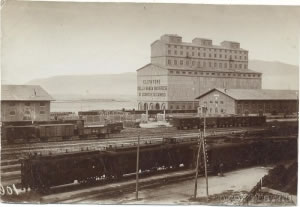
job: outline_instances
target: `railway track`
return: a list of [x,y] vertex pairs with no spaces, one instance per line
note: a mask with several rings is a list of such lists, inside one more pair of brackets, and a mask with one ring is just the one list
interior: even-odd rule
[[[53,146],[69,145],[71,146],[74,144],[82,144],[91,142],[95,142],[103,140],[119,140],[117,139],[123,140],[128,137],[135,138],[139,135],[142,137],[148,137],[155,136],[155,134],[158,134],[162,136],[162,137],[170,135],[170,136],[177,135],[192,133],[198,133],[198,129],[188,130],[177,130],[174,128],[171,129],[165,130],[153,130],[143,129],[146,130],[142,133],[134,132],[136,133],[126,132],[118,134],[112,134],[112,136],[107,139],[98,139],[100,138],[86,139],[73,140],[65,141],[61,141],[42,143],[35,143],[19,144],[5,145],[2,147],[2,151],[9,150],[31,149],[40,148],[47,148]],[[261,127],[254,128],[254,127],[248,127],[240,128],[242,127],[237,127],[235,128],[223,128],[209,129],[208,128],[207,133],[209,133],[213,131],[217,133],[219,132],[230,131],[237,131],[255,129],[260,129]]]
[[[88,139],[84,139],[72,140],[64,141],[46,142],[48,143],[42,142],[37,143],[19,144],[15,144],[7,145],[3,146],[3,149],[20,149],[25,148],[46,147],[54,145],[61,145],[79,143],[85,143],[92,142],[98,140],[109,140],[122,139],[130,137],[136,137],[139,135],[142,137],[146,136],[150,136],[154,134],[162,134],[160,133],[167,134],[177,133],[179,134],[183,133],[187,133],[187,131],[173,131],[175,130],[166,131],[162,131],[161,130],[154,132],[150,131],[146,131],[142,133],[121,132],[120,134],[111,134],[110,138],[103,139],[105,138],[100,138],[100,139],[95,137]],[[196,132],[196,130],[190,130],[192,131],[188,131],[189,132]]]
[[[117,138],[126,137],[134,135],[140,135],[142,136],[154,133],[162,133],[178,131],[180,132],[180,130],[178,130],[174,127],[163,127],[161,128],[126,128],[122,131],[119,133],[112,133],[108,135],[108,138]],[[30,140],[30,142],[26,143],[22,142],[22,140],[16,140],[16,143],[7,144],[5,140],[2,140],[3,144],[1,145],[5,147],[16,146],[20,146],[28,144],[34,145],[38,145],[41,144],[41,145],[54,143],[61,142],[61,143],[68,142],[75,142],[81,140],[89,140],[98,139],[97,137],[93,137],[85,138],[80,139],[78,136],[74,136],[66,140],[64,140],[60,137],[55,137],[51,138],[46,141],[39,141],[38,139],[34,140],[35,139]],[[195,129],[193,130],[189,130],[192,131],[198,131]]]
[[[8,147],[4,147],[1,152],[2,160],[9,159],[13,159],[20,158],[29,154],[50,154],[67,152],[89,150],[102,150],[108,147],[116,147],[121,145],[132,144],[136,143],[138,136],[129,136],[131,137],[126,137],[106,139],[79,140],[78,141],[66,142],[50,143],[46,145],[41,143],[33,146],[28,144],[24,145],[12,146]],[[199,134],[193,130],[188,132],[186,131],[173,132],[169,132],[153,134],[144,134],[141,138],[141,143],[143,144],[148,142],[159,141],[164,137],[185,136],[196,136]],[[232,128],[230,129],[220,129],[210,130],[206,133],[211,134],[220,134],[228,132],[239,132],[243,131],[250,130],[249,128]]]

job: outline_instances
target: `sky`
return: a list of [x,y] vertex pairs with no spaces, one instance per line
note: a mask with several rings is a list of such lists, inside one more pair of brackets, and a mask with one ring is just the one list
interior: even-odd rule
[[1,18],[2,39],[1,50],[1,76],[2,84],[23,84],[31,80],[61,75],[75,75],[134,72],[139,68],[150,62],[150,44],[165,34],[177,34],[183,37],[183,42],[190,42],[195,37],[202,37],[212,39],[213,44],[217,45],[224,40],[239,41],[242,48],[249,50],[249,59],[256,59],[268,61],[277,61],[295,65],[299,65],[300,6],[238,6],[182,4],[116,3],[32,2],[27,2],[8,0],[2,9]]

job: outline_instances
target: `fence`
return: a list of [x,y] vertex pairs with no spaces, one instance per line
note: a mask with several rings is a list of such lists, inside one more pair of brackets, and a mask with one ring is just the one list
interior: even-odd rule
[[268,175],[265,175],[251,190],[248,194],[243,200],[243,205],[249,204],[248,203],[256,194],[256,193],[260,191],[262,187],[262,183],[264,179],[265,181],[265,177],[266,179]]

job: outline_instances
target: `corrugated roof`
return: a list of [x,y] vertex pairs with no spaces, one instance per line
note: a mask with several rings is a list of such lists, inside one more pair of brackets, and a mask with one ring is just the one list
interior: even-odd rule
[[297,100],[298,98],[298,91],[296,90],[282,90],[262,89],[230,89],[218,88],[214,88],[204,93],[195,99],[199,99],[215,90],[217,90],[222,93],[236,100]]
[[4,101],[52,101],[54,100],[41,86],[37,85],[2,85],[1,88],[1,100]]

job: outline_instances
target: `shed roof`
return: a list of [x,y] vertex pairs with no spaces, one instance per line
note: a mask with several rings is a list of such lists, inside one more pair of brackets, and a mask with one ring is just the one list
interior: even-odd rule
[[195,99],[199,99],[204,96],[216,90],[236,100],[297,100],[298,98],[298,91],[296,90],[282,90],[262,89],[230,89],[218,88],[214,88],[204,93]]
[[41,86],[37,85],[2,85],[1,88],[1,101],[54,101],[53,97],[48,94]]

